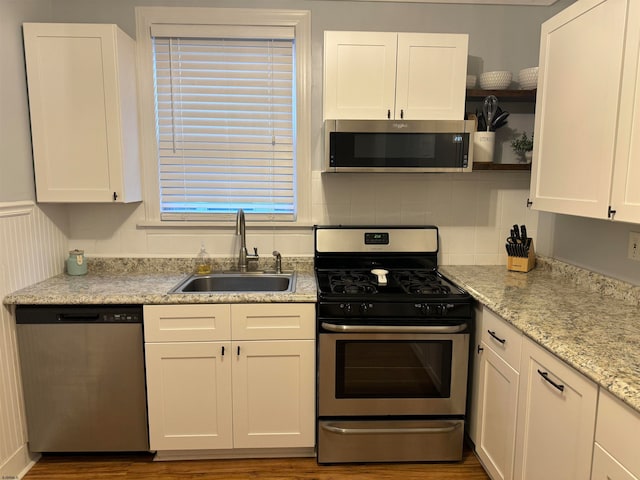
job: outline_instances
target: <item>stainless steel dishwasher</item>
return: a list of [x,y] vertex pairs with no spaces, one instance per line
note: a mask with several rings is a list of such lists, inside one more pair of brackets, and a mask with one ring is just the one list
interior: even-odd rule
[[148,436],[142,324],[143,312],[141,306],[30,306],[18,305],[16,309],[17,335],[27,420],[29,448],[34,452],[148,451]]

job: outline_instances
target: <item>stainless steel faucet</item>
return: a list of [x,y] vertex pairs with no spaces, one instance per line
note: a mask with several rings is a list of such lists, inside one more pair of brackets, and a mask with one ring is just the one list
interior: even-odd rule
[[258,255],[257,248],[254,247],[254,254],[248,254],[246,243],[246,232],[244,211],[242,209],[238,209],[236,217],[236,235],[240,236],[240,243],[238,263],[238,270],[241,272],[248,272],[248,264],[251,260],[257,262],[259,257]]

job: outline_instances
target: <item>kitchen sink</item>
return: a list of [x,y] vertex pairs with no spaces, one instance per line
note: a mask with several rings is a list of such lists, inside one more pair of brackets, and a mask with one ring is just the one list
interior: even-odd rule
[[285,293],[294,291],[295,283],[295,272],[278,274],[274,273],[255,272],[243,273],[234,272],[232,273],[220,273],[203,275],[193,274],[169,291],[170,294],[179,293],[206,293],[229,292],[258,292],[263,293],[270,292]]

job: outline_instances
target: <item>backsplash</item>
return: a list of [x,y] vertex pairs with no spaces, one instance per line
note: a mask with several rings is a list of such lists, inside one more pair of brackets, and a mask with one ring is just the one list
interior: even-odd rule
[[[315,171],[312,175],[312,224],[379,225],[435,225],[439,227],[441,240],[440,264],[506,264],[504,241],[514,223],[527,225],[530,237],[536,238],[539,213],[525,208],[529,190],[529,174],[525,172],[475,172],[467,174],[325,174]],[[238,252],[232,223],[209,227],[159,228],[138,226],[146,221],[144,205],[69,205],[69,249],[84,249],[88,256],[142,257],[147,256],[196,256],[202,242],[213,257],[232,257]],[[248,217],[246,239],[249,248],[257,247],[261,257],[270,257],[273,250],[279,250],[284,256],[313,256],[313,236],[311,227],[281,227],[273,228],[252,226]]]

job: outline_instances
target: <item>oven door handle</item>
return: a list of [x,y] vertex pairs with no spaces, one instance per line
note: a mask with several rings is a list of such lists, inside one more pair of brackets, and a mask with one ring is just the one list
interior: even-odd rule
[[458,333],[466,330],[468,325],[464,323],[458,325],[446,326],[390,326],[344,325],[333,324],[326,322],[321,323],[322,328],[332,332],[347,333]]
[[345,428],[332,424],[322,424],[321,428],[332,433],[343,435],[374,434],[391,434],[424,433],[428,434],[443,433],[448,433],[453,431],[460,426],[458,422],[445,427],[425,427],[403,428]]

